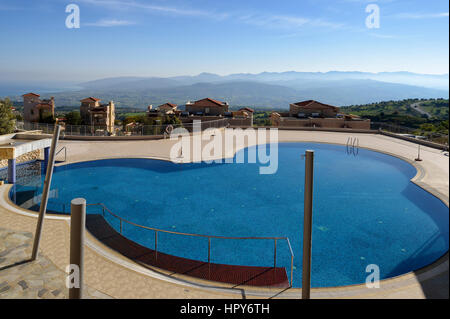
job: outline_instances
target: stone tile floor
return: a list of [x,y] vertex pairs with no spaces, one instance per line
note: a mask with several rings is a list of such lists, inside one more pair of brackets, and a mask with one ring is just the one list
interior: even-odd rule
[[[0,227],[0,299],[63,299],[68,298],[68,290],[65,285],[66,273],[58,268],[47,258],[43,255],[39,254],[37,260],[32,262],[28,260],[30,259],[33,241],[32,234],[28,232],[12,231]],[[108,299],[110,297],[94,289],[87,287],[84,297],[88,299]]]

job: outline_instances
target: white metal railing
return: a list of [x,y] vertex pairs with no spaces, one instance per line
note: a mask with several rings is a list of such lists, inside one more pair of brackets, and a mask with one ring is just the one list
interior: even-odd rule
[[238,237],[222,236],[206,235],[189,233],[185,233],[173,231],[164,230],[146,226],[140,225],[133,222],[127,220],[115,214],[107,208],[105,204],[99,203],[95,203],[93,204],[87,204],[87,206],[100,206],[102,209],[102,214],[104,218],[106,212],[115,218],[119,220],[119,232],[122,236],[123,232],[123,224],[126,223],[133,226],[144,229],[154,231],[155,233],[155,246],[154,244],[155,257],[157,260],[158,250],[158,233],[165,233],[193,237],[198,237],[207,238],[208,242],[208,265],[212,264],[211,263],[211,239],[220,239],[243,240],[274,240],[274,262],[273,267],[276,268],[277,250],[277,240],[286,240],[291,258],[290,286],[292,288],[293,278],[293,268],[294,254],[288,237]]

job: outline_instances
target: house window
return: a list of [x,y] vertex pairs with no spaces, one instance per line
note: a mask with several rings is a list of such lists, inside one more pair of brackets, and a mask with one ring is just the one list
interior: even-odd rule
[[205,108],[205,114],[209,114],[210,110],[210,108]]
[[34,110],[32,108],[30,111],[31,116],[32,115],[34,115]]

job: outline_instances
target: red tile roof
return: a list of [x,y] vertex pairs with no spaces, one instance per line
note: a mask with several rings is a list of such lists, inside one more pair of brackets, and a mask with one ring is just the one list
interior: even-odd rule
[[40,103],[36,105],[37,108],[48,107],[52,107],[52,105],[48,103]]
[[93,97],[89,97],[87,98],[86,98],[80,101],[81,102],[87,102],[91,101],[94,102],[101,101],[101,99],[98,99]]
[[246,107],[239,109],[239,111],[245,111],[252,112],[253,114],[254,110],[253,109]]
[[166,105],[167,105],[173,108],[177,107],[177,104],[170,103],[167,103],[163,104],[159,106],[158,107],[158,108],[163,106]]
[[201,101],[207,100],[214,103],[215,104],[219,105],[220,106],[224,106],[225,104],[225,102],[223,102],[209,98],[205,98],[194,102],[194,104]]
[[299,106],[305,108],[314,108],[313,104],[318,104],[325,107],[332,108],[335,110],[338,110],[338,108],[334,106],[326,104],[313,100],[306,100],[308,101],[296,102],[298,103],[293,103],[294,105]]
[[32,95],[33,96],[40,97],[40,95],[38,94],[32,93],[28,93],[21,96],[23,96],[23,97]]

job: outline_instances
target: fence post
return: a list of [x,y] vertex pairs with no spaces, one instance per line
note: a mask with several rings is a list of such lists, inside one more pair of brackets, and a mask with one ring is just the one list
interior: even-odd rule
[[305,181],[304,204],[304,219],[303,242],[303,252],[302,287],[302,299],[310,299],[310,292],[311,270],[311,250],[312,228],[312,212],[313,190],[313,173],[314,151],[307,150],[305,154],[306,161],[305,162]]
[[78,268],[78,275],[77,285],[73,287],[69,288],[69,299],[83,299],[83,286],[84,246],[85,232],[86,200],[82,198],[76,198],[71,201],[71,211],[70,234],[70,263],[72,267]]

